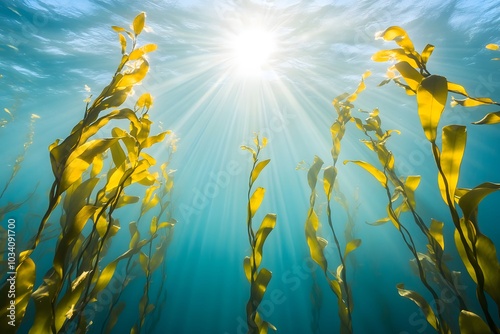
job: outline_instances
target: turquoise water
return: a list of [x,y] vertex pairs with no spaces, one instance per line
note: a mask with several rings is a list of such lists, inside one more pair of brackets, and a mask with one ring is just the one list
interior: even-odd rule
[[[331,102],[338,94],[354,91],[366,69],[373,72],[354,106],[369,111],[378,107],[384,128],[401,130],[386,144],[393,152],[401,175],[422,174],[422,181],[416,193],[418,211],[428,225],[432,217],[445,222],[445,249],[450,258],[449,267],[461,272],[463,292],[474,313],[482,314],[475,297],[475,286],[466,271],[453,244],[453,224],[437,187],[437,172],[430,149],[420,125],[415,98],[392,83],[379,88],[389,63],[374,63],[369,57],[378,50],[397,47],[374,37],[376,33],[396,24],[406,29],[419,52],[428,42],[436,46],[427,69],[465,87],[470,94],[500,100],[500,63],[490,60],[499,54],[484,48],[489,43],[499,43],[500,2],[432,1],[415,4],[409,1],[359,2],[228,1],[87,1],[28,0],[0,3],[0,107],[6,123],[0,130],[2,144],[1,187],[7,182],[17,157],[22,153],[32,125],[33,138],[24,155],[21,168],[0,199],[0,206],[27,201],[2,219],[16,219],[18,249],[28,246],[48,205],[47,198],[53,178],[47,147],[58,138],[66,138],[75,124],[84,116],[87,85],[95,97],[107,85],[120,58],[120,45],[111,25],[127,27],[141,10],[147,12],[146,28],[138,43],[156,43],[159,49],[148,56],[150,71],[144,82],[135,88],[131,101],[147,91],[154,97],[154,107],[149,111],[153,134],[170,128],[179,139],[170,167],[176,172],[170,214],[177,220],[174,236],[165,256],[165,279],[161,269],[153,274],[150,295],[156,296],[163,279],[167,293],[162,309],[146,322],[143,333],[246,333],[246,305],[250,289],[243,270],[243,258],[251,253],[246,232],[248,177],[251,167],[250,155],[239,147],[251,143],[255,131],[270,140],[261,157],[272,159],[255,184],[266,188],[266,197],[256,216],[257,224],[268,211],[278,214],[276,227],[265,242],[263,266],[274,273],[259,311],[264,319],[275,325],[280,333],[338,333],[339,325],[337,302],[318,265],[312,262],[304,235],[310,193],[306,171],[295,169],[301,160],[311,165],[315,154],[331,165],[331,140],[329,128],[337,116]],[[375,227],[368,224],[386,216],[387,200],[383,189],[370,175],[354,165],[342,165],[343,160],[363,160],[378,163],[360,141],[360,133],[351,122],[343,139],[339,165],[339,186],[356,214],[354,234],[363,244],[349,257],[347,273],[353,296],[353,328],[355,333],[434,333],[415,304],[397,295],[396,284],[401,283],[431,300],[409,263],[412,256],[391,223]],[[440,124],[467,124],[468,141],[458,187],[470,188],[487,181],[500,183],[499,125],[470,125],[498,107],[461,108],[447,106]],[[275,45],[263,63],[243,74],[234,52],[234,39],[257,26]],[[144,288],[144,275],[138,274],[121,296],[127,304],[113,332],[129,332],[139,316],[137,306]],[[497,208],[500,197],[496,192],[485,199],[478,212],[481,231],[500,246]],[[50,220],[52,237],[41,243],[33,255],[37,268],[36,287],[51,264],[59,219],[56,211]],[[122,253],[130,239],[126,226],[139,215],[136,207],[116,211],[125,233],[117,235],[103,264]],[[324,196],[317,199],[323,225],[322,234],[329,242],[326,250],[333,271],[338,264],[324,210]],[[89,315],[93,323],[88,332],[99,333],[109,304],[103,295]],[[340,205],[333,204],[334,224],[343,247],[346,215]],[[426,240],[409,219],[407,224],[420,252],[425,252]],[[159,144],[148,152],[160,163],[167,161],[167,146]],[[18,332],[27,333],[35,313],[32,302]],[[144,191],[137,186],[127,192],[141,197]],[[311,302],[312,290],[321,301],[315,308]],[[456,303],[450,302],[454,321],[457,317]],[[493,301],[489,301],[493,316],[498,313]],[[102,130],[98,136],[109,136],[109,130]],[[456,333],[457,323],[450,324]],[[248,61],[262,54],[253,54]]]

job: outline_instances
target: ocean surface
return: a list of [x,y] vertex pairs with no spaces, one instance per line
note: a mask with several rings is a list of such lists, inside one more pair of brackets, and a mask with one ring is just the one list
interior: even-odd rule
[[[137,254],[130,259],[137,264],[123,289],[126,259],[119,263],[109,285],[86,306],[85,315],[88,333],[101,333],[115,297],[125,303],[112,333],[127,333],[141,321],[139,305],[147,284],[149,300],[155,308],[143,317],[140,333],[200,333],[235,334],[247,332],[246,305],[250,295],[250,284],[245,277],[243,259],[251,254],[247,228],[248,183],[253,156],[240,145],[254,146],[254,133],[269,141],[259,154],[259,160],[271,159],[252,188],[265,187],[265,197],[253,220],[255,231],[266,213],[276,213],[276,225],[265,241],[261,267],[273,272],[258,313],[281,333],[340,333],[337,299],[318,264],[311,259],[304,231],[311,195],[307,174],[315,156],[322,158],[325,167],[332,164],[330,127],[338,116],[331,102],[340,94],[355,92],[365,70],[372,73],[364,80],[366,87],[353,103],[352,115],[364,119],[377,107],[383,130],[396,129],[385,145],[392,151],[399,176],[421,175],[421,183],[415,192],[416,209],[428,227],[432,218],[443,222],[446,266],[460,273],[460,290],[471,311],[485,319],[475,295],[475,285],[458,254],[453,239],[454,224],[439,191],[436,165],[418,116],[416,99],[392,81],[379,87],[393,61],[377,62],[370,60],[375,51],[398,48],[397,43],[374,37],[392,25],[404,28],[420,53],[428,43],[435,46],[426,70],[463,86],[470,95],[500,101],[500,69],[499,52],[484,48],[488,43],[500,43],[500,1],[322,1],[166,0],[150,1],[86,0],[22,0],[0,2],[0,129],[1,151],[0,176],[3,240],[10,220],[15,221],[17,254],[31,246],[49,204],[50,190],[54,180],[48,147],[58,139],[64,140],[85,114],[86,98],[94,100],[109,83],[121,58],[119,36],[110,26],[129,28],[137,14],[146,12],[146,26],[138,37],[138,45],[157,44],[157,50],[146,55],[150,67],[146,78],[132,89],[124,105],[132,109],[138,97],[148,91],[155,101],[148,113],[153,135],[171,129],[165,141],[145,150],[160,165],[169,160],[168,169],[174,183],[168,197],[170,204],[160,221],[170,222],[171,241],[164,250],[161,264],[147,279]],[[354,333],[436,333],[416,304],[398,294],[397,283],[417,292],[436,307],[410,262],[414,258],[391,221],[379,226],[369,225],[387,216],[386,190],[367,171],[345,160],[363,160],[382,170],[377,158],[360,140],[366,138],[353,122],[347,123],[338,163],[338,192],[331,199],[333,224],[342,251],[346,244],[347,211],[333,198],[343,195],[354,225],[347,237],[361,240],[361,245],[346,258],[346,277],[352,293],[352,328]],[[467,125],[467,142],[457,188],[472,188],[484,182],[500,182],[500,124],[473,125],[488,113],[499,111],[499,106],[451,107],[451,93],[438,127],[438,146],[442,126],[452,124]],[[146,186],[135,184],[126,189],[126,194],[139,197],[139,202],[118,208],[113,214],[122,227],[109,243],[94,275],[127,250],[130,240],[129,223],[138,219]],[[36,265],[35,291],[54,262],[54,251],[61,236],[61,204],[51,213],[41,239],[31,257]],[[500,246],[500,193],[493,192],[480,203],[478,217],[481,233]],[[335,273],[340,262],[327,219],[321,171],[317,186],[316,207],[321,223],[317,234],[329,242],[324,250],[330,271]],[[427,240],[408,213],[400,216],[419,252],[426,253]],[[456,298],[442,296],[453,333],[458,333],[458,306]],[[28,333],[38,312],[31,298],[17,333]],[[147,237],[152,216],[159,210],[158,204],[142,217],[138,225],[143,239]],[[129,128],[127,120],[112,120],[94,138],[109,138],[113,127]],[[500,326],[497,305],[487,297],[495,325]],[[81,235],[86,237],[92,229],[90,220]],[[77,332],[69,324],[59,332]],[[59,299],[71,288],[64,284]],[[158,246],[159,236],[150,245]]]

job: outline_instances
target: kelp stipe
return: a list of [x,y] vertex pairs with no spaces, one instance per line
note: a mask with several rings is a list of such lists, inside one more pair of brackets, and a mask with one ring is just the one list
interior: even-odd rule
[[[496,333],[500,333],[491,313],[486,295],[487,292],[495,303],[500,317],[500,289],[498,288],[500,280],[500,264],[496,256],[496,249],[492,241],[480,232],[477,220],[477,209],[481,200],[489,194],[500,189],[500,184],[484,183],[472,189],[461,189],[457,187],[463,155],[467,138],[465,125],[445,125],[442,130],[442,146],[441,151],[436,142],[438,125],[450,92],[466,98],[458,99],[452,96],[451,106],[473,107],[484,105],[500,105],[488,97],[474,97],[469,95],[463,86],[448,81],[445,77],[431,74],[425,67],[434,47],[428,44],[421,55],[416,51],[407,33],[402,28],[393,26],[379,34],[384,40],[397,42],[399,49],[378,51],[372,58],[377,61],[398,60],[393,68],[400,74],[405,83],[393,76],[392,80],[404,88],[409,95],[416,95],[419,116],[426,138],[430,142],[432,152],[438,171],[438,185],[444,201],[449,208],[451,219],[455,227],[455,243],[461,258],[469,274],[476,284],[476,295],[487,323],[470,311],[462,310],[459,317],[459,324],[462,332],[468,332],[481,328]],[[473,124],[494,124],[500,121],[497,112],[487,114],[483,119]],[[457,213],[456,202],[462,210],[462,217]],[[489,49],[496,49],[495,45],[489,44]]]
[[259,161],[259,156],[261,151],[267,144],[267,138],[263,137],[261,140],[257,134],[254,138],[255,149],[248,146],[241,146],[242,149],[249,151],[252,155],[253,163],[249,178],[247,200],[247,229],[248,237],[251,248],[251,256],[246,256],[243,263],[245,275],[250,284],[250,297],[246,307],[248,334],[260,334],[267,333],[269,329],[277,330],[274,326],[261,318],[258,308],[263,298],[269,283],[272,277],[272,273],[265,268],[259,269],[263,255],[263,246],[268,236],[274,228],[276,223],[276,214],[268,213],[264,218],[256,233],[253,228],[253,218],[260,206],[264,198],[265,192],[265,188],[259,187],[252,192],[254,184],[260,174],[270,161],[270,159]]
[[[158,174],[150,170],[156,163],[155,159],[145,153],[146,149],[162,141],[171,132],[165,131],[155,135],[150,135],[151,122],[147,113],[153,102],[148,92],[140,96],[133,108],[112,109],[123,104],[136,84],[146,76],[149,66],[144,54],[156,50],[156,45],[150,44],[137,48],[137,37],[144,28],[145,14],[141,13],[134,19],[131,32],[119,27],[112,27],[118,32],[122,51],[122,59],[111,82],[92,103],[88,102],[83,118],[73,129],[70,135],[62,142],[57,141],[49,147],[52,167],[55,178],[49,197],[49,206],[40,224],[38,232],[31,247],[21,253],[17,270],[17,310],[16,327],[0,328],[6,332],[15,331],[22,320],[29,300],[33,299],[35,306],[33,322],[30,327],[30,333],[85,332],[92,326],[92,320],[86,318],[86,306],[97,301],[99,295],[112,279],[119,263],[143,252],[144,247],[149,245],[146,269],[147,280],[145,291],[148,291],[149,277],[161,261],[171,233],[163,231],[172,229],[173,222],[162,222],[158,219],[150,225],[150,235],[142,240],[136,224],[132,222],[129,226],[131,237],[128,250],[105,265],[102,260],[110,246],[111,241],[120,229],[120,222],[114,215],[115,211],[138,201],[138,197],[126,195],[124,190],[133,184],[150,187],[160,182]],[[36,266],[30,256],[38,245],[49,217],[61,202],[62,214],[60,218],[61,234],[57,243],[51,268],[46,273],[42,284],[32,293],[35,280]],[[110,138],[93,138],[100,129],[115,119],[127,119],[130,123],[129,131],[119,128],[112,129]],[[146,297],[140,301],[140,325],[144,324],[143,319],[153,308]],[[132,50],[127,54],[127,43],[122,31],[132,40]],[[155,253],[152,249],[154,239],[162,235],[159,240],[167,240],[159,243]],[[110,323],[117,322],[112,314]],[[167,205],[161,204],[162,213]],[[109,109],[106,115],[100,115]],[[2,312],[8,308],[2,306]]]

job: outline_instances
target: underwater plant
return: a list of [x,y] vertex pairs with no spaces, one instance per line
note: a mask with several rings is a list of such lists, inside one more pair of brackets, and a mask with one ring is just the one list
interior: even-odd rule
[[241,148],[248,151],[252,154],[253,163],[249,177],[247,201],[247,230],[249,241],[251,248],[251,255],[244,258],[243,264],[245,275],[250,284],[250,297],[246,307],[248,334],[254,334],[267,333],[269,328],[276,330],[276,327],[263,319],[258,311],[258,308],[263,298],[269,283],[272,277],[272,273],[264,267],[259,270],[263,255],[263,246],[268,236],[275,227],[277,218],[276,214],[268,213],[263,219],[260,226],[256,232],[253,227],[253,218],[260,206],[264,198],[266,188],[258,187],[252,192],[254,184],[260,174],[270,161],[270,159],[259,161],[259,156],[261,151],[267,144],[267,137],[260,138],[256,134],[254,138],[255,150],[251,147],[243,145]]
[[[353,107],[351,102],[355,101],[359,93],[365,89],[364,79],[371,74],[367,72],[362,76],[362,80],[353,94],[345,93],[335,98],[332,103],[337,113],[337,117],[330,129],[332,140],[332,147],[331,152],[333,164],[325,168],[323,174],[323,189],[327,199],[326,208],[328,224],[334,240],[340,263],[337,267],[335,272],[329,271],[324,249],[328,243],[326,239],[317,235],[320,224],[319,218],[315,208],[316,195],[316,186],[319,173],[322,168],[323,162],[317,155],[308,171],[308,183],[311,190],[310,199],[310,204],[305,225],[305,234],[311,257],[322,269],[331,289],[337,297],[339,319],[340,317],[340,333],[352,333],[352,314],[353,306],[352,295],[347,278],[346,260],[348,255],[361,245],[361,239],[347,238],[344,251],[342,251],[333,223],[331,206],[332,194],[335,187],[337,176],[337,170],[336,166],[341,149],[341,141],[345,133],[345,126],[351,119],[350,112]],[[352,221],[350,226],[345,228],[352,228]],[[329,274],[333,275],[331,279]]]
[[[397,61],[388,71],[388,78],[382,84],[392,81],[404,88],[407,94],[416,96],[418,113],[425,136],[431,146],[431,150],[438,172],[438,186],[442,197],[449,210],[451,220],[455,228],[454,241],[461,259],[471,278],[476,284],[476,296],[486,322],[482,318],[464,307],[459,314],[459,326],[462,333],[481,332],[500,333],[488,302],[487,293],[495,303],[500,318],[500,264],[496,255],[496,249],[492,241],[480,231],[478,219],[478,206],[486,196],[500,189],[500,184],[487,182],[471,189],[459,188],[458,184],[461,166],[467,139],[466,125],[446,125],[442,127],[441,148],[437,144],[439,122],[450,93],[465,97],[460,99],[451,96],[451,106],[475,107],[485,105],[500,105],[488,97],[472,97],[463,86],[449,81],[445,77],[433,74],[428,71],[426,65],[435,46],[428,44],[421,53],[416,52],[413,43],[404,29],[392,25],[378,36],[387,41],[395,41],[399,47],[395,49],[378,51],[371,58],[376,61]],[[498,112],[492,112],[473,124],[499,124]],[[436,222],[434,228],[436,243],[444,249],[444,241],[440,232],[444,223]],[[429,312],[426,306],[413,299],[423,310],[428,316]],[[495,44],[488,44],[488,49],[496,49]],[[458,210],[457,203],[462,212],[461,216]]]
[[[88,100],[82,120],[74,126],[69,136],[62,141],[56,140],[49,148],[54,181],[49,194],[49,203],[32,243],[27,249],[20,253],[17,268],[16,322],[14,327],[3,322],[0,326],[1,331],[5,333],[16,331],[23,320],[30,300],[34,305],[34,318],[31,324],[25,324],[31,333],[86,332],[93,326],[92,311],[87,307],[98,302],[100,293],[108,286],[121,262],[125,260],[130,261],[136,254],[146,276],[144,293],[139,303],[139,321],[131,328],[131,333],[139,333],[144,325],[146,316],[156,308],[149,300],[151,276],[163,261],[166,249],[171,239],[175,221],[166,212],[169,201],[163,200],[172,189],[173,180],[164,163],[162,167],[163,179],[151,169],[156,165],[156,160],[144,151],[164,141],[171,131],[164,131],[155,135],[151,135],[151,122],[148,112],[154,103],[150,93],[143,93],[132,108],[119,108],[131,94],[133,87],[144,79],[149,69],[146,54],[157,49],[155,44],[147,44],[138,48],[137,39],[145,26],[145,13],[141,13],[133,19],[132,32],[117,26],[112,27],[118,34],[121,47],[121,60],[111,81],[92,103]],[[120,208],[130,206],[139,201],[139,197],[126,194],[125,190],[132,185],[146,186],[150,195],[161,186],[160,195],[146,196],[141,209],[141,216],[158,204],[161,211],[150,220],[148,237],[142,239],[137,222],[129,222],[130,240],[126,251],[111,261],[105,261],[111,242],[120,230],[120,221],[115,214]],[[51,266],[46,272],[42,283],[35,289],[35,273],[41,270],[31,257],[41,241],[47,222],[58,207],[61,211],[60,221],[61,231],[55,247]],[[111,137],[98,138],[97,133],[116,120],[129,120],[129,131],[118,127],[111,128]],[[123,306],[110,307],[105,331],[112,329]],[[126,34],[133,43],[128,53]],[[4,315],[7,308],[3,300],[0,314]],[[6,283],[2,288],[3,293],[8,288]]]

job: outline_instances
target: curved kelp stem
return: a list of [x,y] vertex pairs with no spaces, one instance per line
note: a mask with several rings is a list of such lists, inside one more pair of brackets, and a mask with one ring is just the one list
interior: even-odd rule
[[245,257],[243,264],[245,274],[247,279],[250,283],[250,297],[246,307],[248,334],[254,334],[267,333],[269,328],[276,330],[274,326],[261,318],[258,308],[264,296],[268,284],[272,277],[272,273],[265,268],[259,269],[263,255],[263,246],[270,232],[274,229],[276,222],[276,214],[268,213],[264,218],[256,233],[253,228],[253,218],[260,206],[264,198],[265,188],[259,187],[253,191],[253,185],[262,171],[270,161],[270,159],[259,161],[259,156],[261,151],[267,144],[267,138],[263,137],[261,140],[257,134],[254,139],[255,149],[248,146],[242,146],[241,148],[250,152],[252,155],[253,162],[249,177],[247,199],[247,229],[248,237],[251,248],[251,256]]
[[[460,95],[465,99],[457,99],[452,96],[451,106],[460,105],[466,107],[472,107],[484,105],[500,105],[491,98],[470,96],[463,86],[449,81],[445,77],[432,74],[426,69],[426,64],[434,48],[432,45],[427,45],[421,54],[415,51],[413,44],[408,35],[401,27],[392,26],[381,33],[380,37],[388,41],[393,40],[399,45],[399,49],[378,51],[372,58],[377,61],[397,60],[398,62],[389,69],[389,79],[384,82],[393,81],[404,88],[409,95],[416,95],[419,116],[425,136],[431,145],[431,149],[438,171],[438,183],[442,198],[449,209],[450,215],[455,228],[455,244],[471,278],[476,282],[476,295],[486,320],[486,324],[475,314],[464,309],[460,313],[460,326],[463,331],[472,330],[475,323],[482,322],[482,327],[487,326],[492,333],[500,333],[489,308],[486,293],[495,301],[500,316],[500,290],[497,285],[500,280],[500,264],[496,256],[496,249],[490,239],[480,233],[476,217],[476,211],[480,201],[491,192],[498,190],[498,184],[485,183],[473,189],[461,189],[457,188],[466,141],[466,127],[461,125],[447,125],[442,128],[442,152],[437,145],[437,131],[439,122],[447,101],[449,93]],[[484,118],[473,124],[495,124],[500,122],[497,112],[487,114]],[[462,210],[463,216],[461,219],[455,205],[457,201]],[[395,72],[399,73],[400,77],[395,76]],[[495,49],[491,43],[488,47]]]

